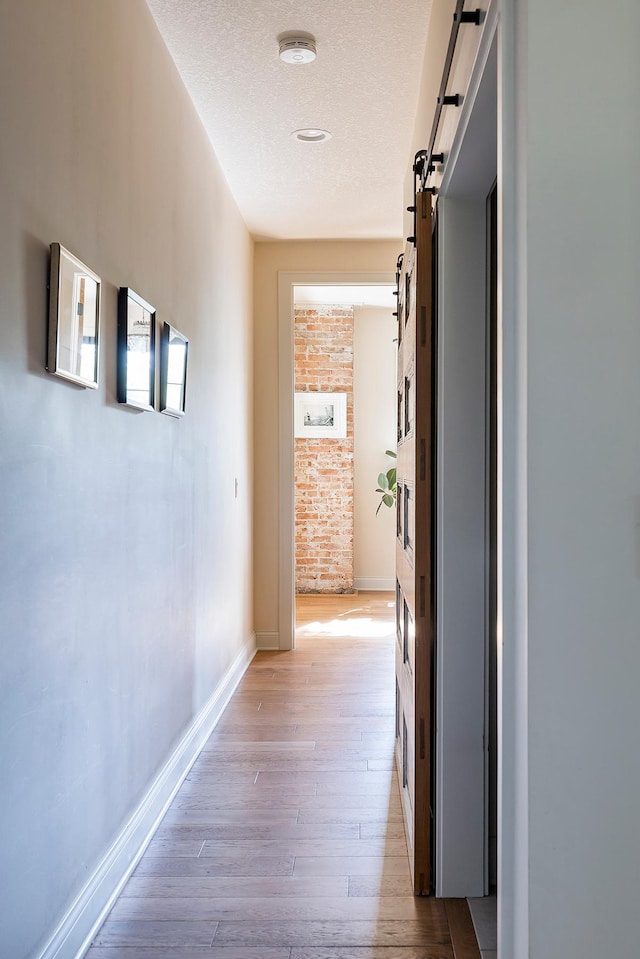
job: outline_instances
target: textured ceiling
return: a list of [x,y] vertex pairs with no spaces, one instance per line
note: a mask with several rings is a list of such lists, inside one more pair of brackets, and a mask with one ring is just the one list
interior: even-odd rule
[[[146,0],[204,124],[231,190],[253,235],[265,238],[397,238],[402,234],[402,187],[409,155],[431,0],[272,0]],[[294,66],[279,61],[278,35],[299,29],[316,37],[318,56],[313,64]],[[332,132],[332,140],[317,144],[293,141],[289,134],[299,128],[322,128]]]

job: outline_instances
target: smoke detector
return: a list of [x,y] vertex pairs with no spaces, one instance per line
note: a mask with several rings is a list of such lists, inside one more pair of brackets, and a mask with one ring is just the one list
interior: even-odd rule
[[313,62],[316,58],[316,49],[315,38],[309,36],[305,37],[301,36],[289,36],[280,40],[279,45],[279,57],[283,62],[291,64],[300,64]]

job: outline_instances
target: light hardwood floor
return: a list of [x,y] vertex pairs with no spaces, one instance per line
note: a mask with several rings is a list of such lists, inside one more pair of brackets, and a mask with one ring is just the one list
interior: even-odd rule
[[387,593],[361,593],[347,596],[298,597],[297,648],[291,652],[261,652],[256,657],[89,952],[91,959],[479,959],[466,902],[412,897],[397,781],[393,766],[394,720],[394,596]]

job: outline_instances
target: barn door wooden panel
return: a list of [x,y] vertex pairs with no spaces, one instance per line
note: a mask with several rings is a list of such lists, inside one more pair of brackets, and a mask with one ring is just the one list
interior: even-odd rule
[[396,759],[415,895],[428,895],[432,890],[431,861],[432,809],[431,796],[432,770],[432,737],[433,579],[433,546],[432,525],[434,486],[433,426],[434,400],[433,368],[434,354],[434,327],[432,303],[432,223],[431,194],[420,191],[416,197],[416,242],[407,244],[399,274],[398,295],[397,437],[398,441],[397,477],[396,692]]

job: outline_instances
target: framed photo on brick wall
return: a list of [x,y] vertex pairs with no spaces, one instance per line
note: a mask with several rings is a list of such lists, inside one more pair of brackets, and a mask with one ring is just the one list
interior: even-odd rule
[[313,392],[295,392],[294,418],[295,438],[345,438],[347,434],[347,393],[332,393],[313,391]]

